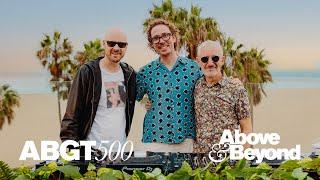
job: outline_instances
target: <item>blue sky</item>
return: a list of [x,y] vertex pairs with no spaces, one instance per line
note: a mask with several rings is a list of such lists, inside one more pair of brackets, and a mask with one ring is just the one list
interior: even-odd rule
[[[51,33],[55,30],[61,31],[63,36],[71,39],[75,51],[81,50],[83,43],[103,36],[106,30],[111,27],[121,27],[128,35],[129,48],[125,60],[137,68],[154,58],[156,54],[146,49],[146,40],[142,31],[142,23],[154,3],[159,5],[162,1],[149,1],[145,0],[133,1],[125,1],[119,0],[115,1],[97,0],[88,1],[82,0],[70,0],[66,1],[60,0],[53,1],[45,0],[31,0],[27,1],[11,0],[0,0],[0,60],[1,64],[0,71],[10,73],[36,72],[43,71],[35,56],[35,52],[40,47],[39,43],[45,33]],[[192,3],[202,7],[202,16],[214,17],[218,22],[222,31],[247,47],[256,47],[265,49],[266,56],[272,63],[272,70],[313,70],[320,67],[320,0],[296,1],[289,0],[247,1],[232,1],[200,0],[196,1],[184,0],[174,1],[174,5],[189,9]]]

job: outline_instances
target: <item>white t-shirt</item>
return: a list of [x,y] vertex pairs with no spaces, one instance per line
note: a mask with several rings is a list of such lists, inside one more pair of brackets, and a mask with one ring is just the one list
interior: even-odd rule
[[[124,81],[124,75],[122,69],[115,73],[111,73],[104,69],[100,66],[101,71],[102,83],[101,94],[97,110],[96,115],[93,122],[92,127],[86,140],[96,141],[96,148],[98,148],[102,140],[105,141],[110,141],[111,143],[107,144],[104,143],[103,146],[107,147],[108,149],[112,142],[119,140],[122,145],[126,140],[125,128],[126,128],[125,106],[126,98],[126,91]],[[117,151],[117,146],[113,147],[113,151]]]

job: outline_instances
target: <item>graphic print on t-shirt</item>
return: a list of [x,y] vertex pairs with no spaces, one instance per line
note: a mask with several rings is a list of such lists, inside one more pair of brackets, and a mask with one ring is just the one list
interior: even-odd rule
[[107,104],[107,108],[114,108],[121,107],[125,107],[125,100],[126,96],[124,82],[122,81],[120,82],[104,82],[105,90],[106,88]]

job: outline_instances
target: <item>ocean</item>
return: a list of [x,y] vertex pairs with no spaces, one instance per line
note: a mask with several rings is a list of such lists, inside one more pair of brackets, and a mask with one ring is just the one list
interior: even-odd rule
[[[29,94],[48,93],[52,93],[51,88],[50,81],[49,83],[50,77],[49,73],[42,72],[40,73],[14,74],[0,74],[0,85],[6,84],[10,85],[12,89],[16,90],[19,94]],[[273,83],[268,83],[264,86],[266,89],[271,88],[271,89],[280,88],[320,88],[320,70],[318,71],[271,71],[273,79]]]

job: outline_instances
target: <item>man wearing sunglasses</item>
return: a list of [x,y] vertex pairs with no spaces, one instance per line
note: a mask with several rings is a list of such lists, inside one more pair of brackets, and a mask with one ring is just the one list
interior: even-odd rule
[[157,19],[150,22],[147,29],[147,38],[149,43],[149,47],[157,53],[159,57],[143,67],[140,70],[137,74],[137,101],[141,100],[146,93],[151,101],[152,106],[147,112],[144,119],[142,140],[144,150],[148,151],[163,152],[192,152],[193,140],[195,137],[195,123],[193,101],[193,91],[195,82],[200,76],[200,68],[196,62],[187,58],[179,56],[176,50],[179,45],[179,30],[173,24],[161,19]]
[[[223,54],[223,49],[218,41],[212,41],[208,40],[199,45],[197,51],[197,60],[204,75],[196,82],[194,93],[196,125],[196,140],[194,144],[194,152],[201,153],[206,153],[210,151],[213,144],[219,143],[221,135],[226,128],[232,131],[239,128],[239,124],[242,133],[252,133],[252,126],[250,116],[250,107],[247,92],[243,85],[238,83],[234,83],[231,79],[225,76],[223,72],[223,68],[225,57]],[[250,147],[246,143],[245,148]]]
[[102,140],[111,141],[119,141],[123,143],[128,135],[131,126],[135,103],[136,93],[136,74],[132,67],[125,63],[120,61],[124,56],[128,45],[126,35],[119,29],[111,29],[106,34],[102,42],[105,49],[105,55],[95,60],[90,61],[81,66],[76,76],[73,81],[69,95],[66,112],[61,124],[61,128],[60,137],[62,141],[67,140],[87,140],[96,141],[98,147]]

